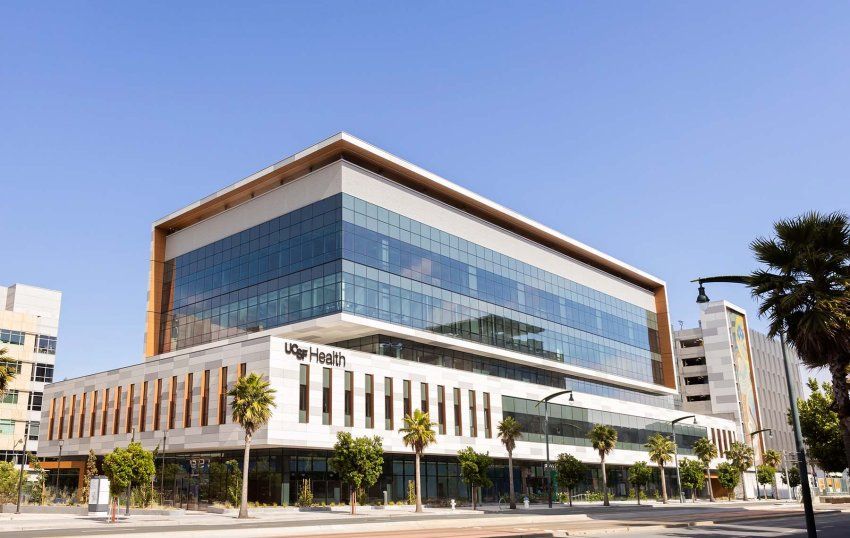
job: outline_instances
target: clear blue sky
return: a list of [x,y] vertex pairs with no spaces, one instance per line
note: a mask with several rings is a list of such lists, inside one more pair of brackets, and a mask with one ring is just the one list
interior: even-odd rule
[[[343,129],[668,281],[673,322],[696,323],[695,287],[688,281],[698,275],[746,272],[754,267],[747,243],[770,230],[772,221],[808,210],[850,210],[850,4],[778,2],[718,3],[675,2],[429,3],[342,3],[6,2],[0,8],[0,224],[3,258],[0,283],[23,282],[64,291],[57,379],[133,363],[141,360],[151,221],[335,132]],[[755,312],[746,291],[717,285],[708,289],[712,298],[727,298]]]

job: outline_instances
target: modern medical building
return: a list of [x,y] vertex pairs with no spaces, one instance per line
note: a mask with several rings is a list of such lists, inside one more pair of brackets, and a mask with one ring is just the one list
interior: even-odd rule
[[[149,448],[165,447],[165,492],[196,491],[201,501],[219,499],[227,478],[222,462],[241,459],[243,432],[230,416],[226,392],[246,371],[263,374],[277,391],[277,406],[269,424],[254,435],[248,497],[254,502],[293,504],[301,480],[310,478],[316,501],[335,502],[346,497],[344,488],[326,461],[340,431],[383,437],[386,470],[369,496],[388,490],[391,501],[405,499],[414,459],[398,433],[405,415],[418,408],[429,412],[438,434],[422,462],[424,499],[466,498],[468,490],[459,477],[456,452],[470,445],[495,457],[494,486],[484,492],[490,500],[507,491],[506,453],[497,436],[497,423],[509,415],[519,420],[524,434],[514,453],[517,490],[534,497],[545,491],[543,409],[535,403],[558,390],[574,390],[549,404],[551,455],[569,452],[591,465],[585,489],[598,489],[598,458],[585,436],[594,424],[611,424],[619,433],[618,445],[607,461],[615,495],[627,493],[624,467],[647,458],[643,445],[651,434],[672,432],[671,421],[686,415],[678,408],[677,378],[664,282],[343,132],[154,222],[153,230],[144,363],[51,384],[46,390],[40,453],[53,456],[82,459],[91,448],[99,456],[136,438]],[[675,425],[680,454],[688,455],[695,439],[737,430],[733,420],[700,415]]]

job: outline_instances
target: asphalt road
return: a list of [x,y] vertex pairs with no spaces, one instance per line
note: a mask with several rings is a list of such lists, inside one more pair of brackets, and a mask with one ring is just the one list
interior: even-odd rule
[[[769,520],[765,520],[749,523],[743,522],[722,524],[703,527],[677,528],[647,532],[631,532],[620,535],[626,538],[674,537],[730,537],[741,538],[806,537],[806,531],[804,522],[800,516],[788,516]],[[818,514],[816,518],[818,538],[850,538],[850,513],[835,513],[833,514]],[[611,535],[595,535],[591,534],[585,536],[593,538],[611,538]]]

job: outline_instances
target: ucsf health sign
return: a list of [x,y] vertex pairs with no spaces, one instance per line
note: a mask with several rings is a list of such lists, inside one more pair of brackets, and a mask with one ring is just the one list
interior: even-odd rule
[[337,367],[345,367],[346,363],[346,357],[341,353],[337,351],[326,351],[319,347],[308,346],[304,347],[296,343],[286,341],[284,349],[286,354],[293,356],[300,361],[305,361]]

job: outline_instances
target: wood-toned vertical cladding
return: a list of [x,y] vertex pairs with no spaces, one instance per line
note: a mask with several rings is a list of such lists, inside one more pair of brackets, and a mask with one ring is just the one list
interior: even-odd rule
[[51,398],[49,410],[48,427],[48,440],[52,441],[54,437],[55,412],[56,404],[56,398]]
[[661,357],[662,369],[663,385],[669,388],[676,389],[676,377],[674,359],[672,334],[669,315],[669,311],[666,291],[666,287],[662,286],[654,290],[658,330],[659,348]]
[[162,312],[170,307],[163,308],[163,291],[166,233],[164,229],[154,228],[152,233],[150,267],[148,288],[144,355],[148,357],[158,354],[162,347],[161,332],[165,329],[162,325]]

